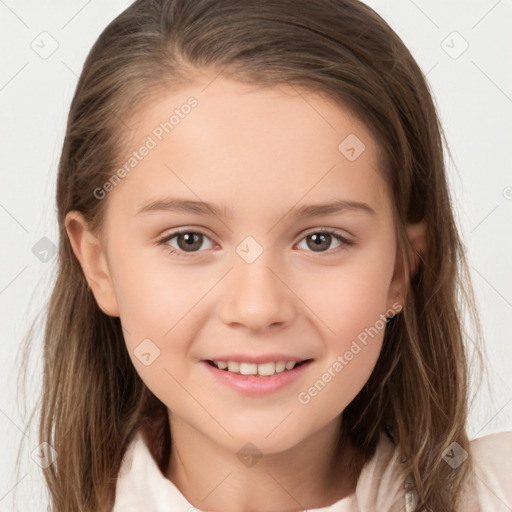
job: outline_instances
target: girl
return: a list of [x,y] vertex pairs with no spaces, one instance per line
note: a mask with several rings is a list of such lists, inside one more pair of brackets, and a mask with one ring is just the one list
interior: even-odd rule
[[72,101],[58,175],[59,269],[47,316],[40,442],[50,444],[56,455],[44,469],[54,511],[303,511],[491,511],[512,510],[512,431],[469,441],[466,430],[469,400],[468,357],[462,321],[465,303],[478,326],[464,254],[452,210],[443,161],[442,132],[425,77],[398,36],[373,10],[356,0],[262,0],[137,0],[104,29],[86,60]]

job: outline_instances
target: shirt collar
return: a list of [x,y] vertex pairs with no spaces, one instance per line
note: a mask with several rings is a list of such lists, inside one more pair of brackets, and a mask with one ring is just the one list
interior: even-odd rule
[[[145,442],[140,430],[129,445],[123,458],[117,480],[115,504],[112,512],[190,512],[198,510],[184,497],[174,483],[165,477],[158,467]],[[401,462],[396,449],[388,438],[382,433],[375,455],[364,467],[360,474],[354,494],[327,507],[309,510],[309,512],[368,512],[377,510],[383,512],[399,509],[413,510],[415,496],[405,495],[404,483],[400,473]]]

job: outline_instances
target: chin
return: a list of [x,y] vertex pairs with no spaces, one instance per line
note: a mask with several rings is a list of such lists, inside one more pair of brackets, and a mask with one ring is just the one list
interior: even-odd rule
[[238,454],[241,451],[254,449],[254,451],[262,455],[278,454],[291,449],[308,437],[309,433],[302,430],[300,431],[296,430],[292,424],[288,423],[288,419],[283,421],[284,416],[277,421],[270,422],[267,424],[259,423],[257,427],[253,424],[249,424],[245,426],[240,425],[236,428],[226,426],[227,430],[234,436],[227,439],[229,449]]

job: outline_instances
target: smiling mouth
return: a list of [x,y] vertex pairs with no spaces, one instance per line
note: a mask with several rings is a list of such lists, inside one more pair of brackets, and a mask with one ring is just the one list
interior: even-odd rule
[[268,377],[276,374],[288,372],[298,367],[313,360],[311,359],[300,361],[284,361],[261,363],[262,364],[228,361],[219,361],[205,360],[208,364],[219,370],[240,375],[251,375],[261,377]]

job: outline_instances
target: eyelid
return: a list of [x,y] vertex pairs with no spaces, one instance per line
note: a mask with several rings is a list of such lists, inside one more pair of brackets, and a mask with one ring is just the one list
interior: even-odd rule
[[195,228],[179,228],[160,236],[156,243],[159,246],[163,246],[168,252],[176,255],[179,257],[187,257],[201,254],[206,251],[198,251],[187,253],[186,251],[182,251],[166,244],[170,241],[170,240],[181,234],[188,233],[200,234],[212,241],[213,244],[215,244],[211,236],[201,229]]
[[[163,245],[172,254],[176,255],[179,257],[192,257],[207,251],[197,251],[189,252],[178,250],[171,246],[166,245],[168,241],[181,234],[188,233],[200,234],[212,241],[215,244],[211,236],[201,229],[197,228],[188,228],[178,228],[161,236],[157,241],[157,245]],[[342,246],[326,251],[321,251],[316,254],[329,256],[345,248],[356,244],[351,239],[340,233],[341,230],[335,228],[319,227],[316,228],[311,228],[301,233],[301,237],[294,245],[294,246],[301,242],[308,236],[312,234],[328,234],[332,236],[340,242]],[[315,251],[304,251],[309,252],[315,254]]]
[[311,234],[324,232],[327,233],[331,233],[336,234],[341,237],[350,241],[348,237],[357,238],[346,230],[338,228],[322,227],[318,227],[309,229],[301,233],[302,238]]
[[204,236],[213,241],[212,236],[206,231],[201,228],[190,228],[184,227],[186,228],[176,228],[175,230],[171,230],[165,233],[158,238],[157,243],[163,243],[171,239],[180,234],[189,233],[200,234]]

